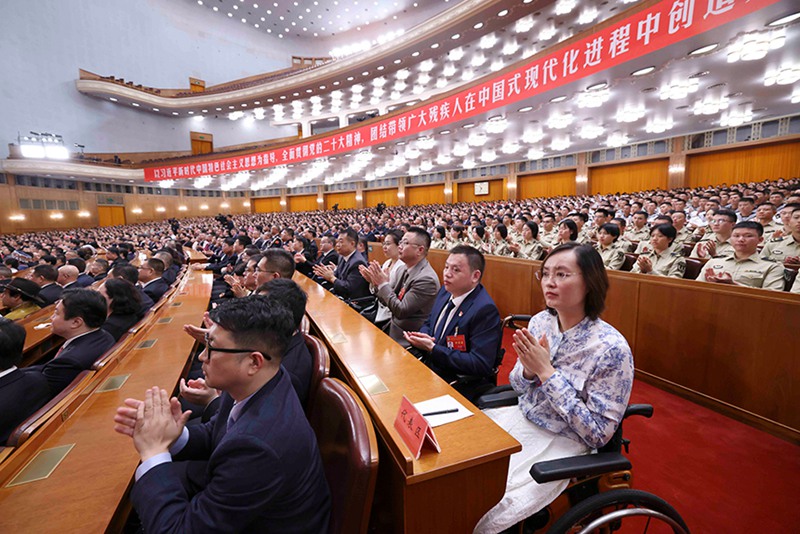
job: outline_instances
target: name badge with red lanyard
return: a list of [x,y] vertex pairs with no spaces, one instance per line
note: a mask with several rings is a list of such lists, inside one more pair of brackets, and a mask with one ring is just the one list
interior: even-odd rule
[[454,335],[448,336],[446,338],[446,345],[449,349],[456,350],[464,353],[467,349],[465,335],[458,335],[458,326],[455,329]]

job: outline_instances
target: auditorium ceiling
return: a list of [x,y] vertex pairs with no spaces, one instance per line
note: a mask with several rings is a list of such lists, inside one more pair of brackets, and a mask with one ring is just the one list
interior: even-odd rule
[[[696,134],[800,113],[800,19],[785,18],[800,11],[796,1],[784,0],[697,35],[503,107],[404,138],[372,146],[365,164],[352,165],[360,157],[353,153],[299,163],[281,168],[253,171],[249,176],[217,175],[204,182],[208,188],[257,189],[267,187],[287,187],[408,176],[544,158]],[[331,130],[344,112],[353,123],[378,111],[382,114],[419,105],[561,47],[596,30],[596,25],[631,7],[621,2],[570,3],[565,13],[563,2],[516,0],[505,16],[499,16],[506,8],[477,22],[468,19],[458,33],[434,34],[409,42],[398,36],[395,55],[384,55],[321,83],[316,78],[292,92],[256,96],[260,99],[222,106],[171,111],[172,115],[192,114],[210,120],[238,120],[245,126],[261,120],[277,124],[310,123],[316,132]],[[302,13],[321,15],[322,5],[343,16],[316,33],[330,38],[353,35],[368,13],[371,26],[380,25],[391,31],[394,23],[423,24],[436,12],[445,13],[455,2],[426,2],[343,0],[336,2],[311,1],[254,3],[235,0],[204,0],[203,8],[216,7],[249,12],[245,19],[273,9],[297,23]],[[291,29],[286,38],[302,43],[306,34]],[[359,18],[357,7],[368,3],[369,11]],[[735,0],[701,0],[706,3],[731,3]],[[262,27],[242,31],[262,31],[271,38]],[[177,180],[175,187],[189,185]]]

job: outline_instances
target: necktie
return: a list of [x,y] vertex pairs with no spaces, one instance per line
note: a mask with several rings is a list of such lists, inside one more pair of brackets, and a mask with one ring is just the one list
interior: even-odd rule
[[232,426],[238,418],[241,407],[239,403],[235,403],[230,412],[226,424],[226,431],[229,431]]
[[409,271],[405,270],[398,283],[395,288],[395,295],[396,293],[401,301],[405,293],[405,289],[404,287],[406,282],[408,278],[408,272]]
[[448,303],[443,312],[440,316],[434,333],[434,337],[437,343],[439,342],[442,337],[448,317],[451,312],[455,307],[454,301],[450,300],[449,299]]

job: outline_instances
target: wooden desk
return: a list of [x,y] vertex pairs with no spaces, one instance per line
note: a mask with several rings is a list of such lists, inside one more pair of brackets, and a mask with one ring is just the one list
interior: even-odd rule
[[58,349],[63,342],[63,338],[53,335],[49,326],[42,328],[39,326],[48,324],[52,321],[50,318],[54,310],[55,305],[50,305],[26,317],[18,322],[19,325],[25,327],[26,335],[23,351],[23,360],[20,367],[30,366],[48,354]]
[[[318,284],[298,273],[294,278],[308,294],[307,312],[314,332],[325,342],[331,352],[332,373],[346,381],[364,402],[376,427],[380,446],[379,474],[371,522],[378,532],[470,532],[479,519],[502,497],[505,487],[509,456],[522,449],[517,442],[430,370],[386,335]],[[393,426],[403,394],[414,403],[446,394],[450,394],[474,412],[474,416],[434,429],[443,452],[424,451],[416,461]],[[371,394],[360,377],[377,375],[389,391]]]
[[49,436],[41,448],[46,449],[71,444],[75,445],[48,478],[9,488],[7,484],[14,473],[5,467],[12,459],[6,459],[0,471],[0,532],[91,532],[118,531],[127,512],[128,502],[126,496],[139,460],[130,439],[113,431],[113,417],[117,407],[128,397],[142,398],[147,387],[158,386],[172,392],[186,366],[194,341],[181,331],[184,323],[199,324],[210,297],[212,277],[209,273],[191,272],[181,284],[173,299],[158,312],[153,323],[136,334],[138,340],[158,340],[151,348],[132,350],[109,368],[113,376],[130,375],[120,389],[104,392],[93,391],[65,423]]
[[[780,437],[800,444],[800,375],[797,333],[800,323],[800,295],[782,292],[615,271],[608,271],[610,285],[602,318],[617,328],[627,339],[633,351],[638,378]],[[503,316],[517,313],[534,314],[545,308],[540,286],[533,276],[542,263],[487,255],[483,282]],[[448,253],[441,250],[430,250],[428,260],[440,276]],[[370,243],[370,260],[383,261],[383,252],[378,243]]]
[[197,263],[204,263],[208,262],[208,258],[204,254],[189,247],[184,247],[183,249],[185,254],[187,257],[190,264]]

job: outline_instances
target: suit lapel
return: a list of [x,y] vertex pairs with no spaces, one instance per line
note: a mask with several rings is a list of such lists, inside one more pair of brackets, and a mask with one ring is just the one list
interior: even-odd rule
[[453,318],[448,325],[443,337],[446,337],[454,334],[455,328],[459,326],[460,322],[465,315],[467,315],[476,298],[478,293],[481,289],[482,286],[478,285],[475,289],[456,310]]

